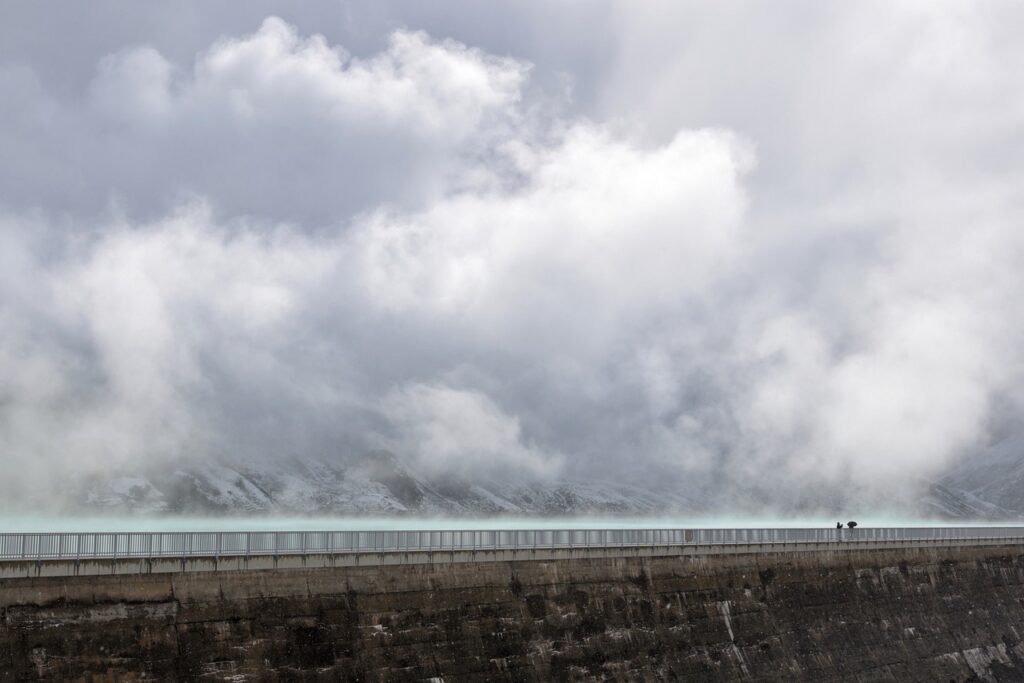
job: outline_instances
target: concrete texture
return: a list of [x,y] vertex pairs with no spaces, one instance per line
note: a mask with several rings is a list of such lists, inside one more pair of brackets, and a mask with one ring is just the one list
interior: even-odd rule
[[156,680],[590,680],[871,680],[908,681],[1024,680],[1024,550],[1020,546],[832,549],[818,551],[523,560],[322,568],[145,573],[0,579],[0,681],[41,679],[107,681]]

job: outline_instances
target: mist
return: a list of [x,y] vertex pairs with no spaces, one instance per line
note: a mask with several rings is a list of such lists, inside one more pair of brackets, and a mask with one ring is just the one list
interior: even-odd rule
[[88,10],[89,41],[71,20],[52,26],[43,4],[11,8],[0,32],[0,342],[0,509],[44,516],[74,506],[83,481],[216,464],[286,468],[293,462],[356,468],[383,451],[428,481],[549,483],[597,480],[680,491],[707,509],[816,514],[851,505],[900,513],[946,473],[1021,432],[1024,345],[1022,193],[1024,48],[1011,29],[1023,18],[1017,5],[801,5],[713,13],[710,3],[567,3],[549,15],[539,3],[499,3],[488,16],[440,2],[413,7],[357,2],[346,13],[320,3],[292,13],[251,4],[235,13],[184,2],[182,23],[104,3]]

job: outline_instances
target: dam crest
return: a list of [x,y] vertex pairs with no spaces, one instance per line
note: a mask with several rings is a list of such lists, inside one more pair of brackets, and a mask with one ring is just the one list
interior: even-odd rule
[[[64,551],[77,550],[78,558],[41,556],[51,547],[26,537],[25,557],[0,559],[0,680],[509,680],[839,680],[1004,681],[1024,679],[1024,530],[1013,527],[963,527],[902,532],[861,529],[840,539],[834,530],[767,530],[754,538],[732,529],[688,536],[683,528],[657,536],[594,536],[536,536],[529,547],[500,547],[502,538],[478,537],[470,548],[298,548],[297,552],[233,554],[222,537],[219,554],[91,557],[62,540]],[[115,539],[115,550],[131,547],[132,541]]]

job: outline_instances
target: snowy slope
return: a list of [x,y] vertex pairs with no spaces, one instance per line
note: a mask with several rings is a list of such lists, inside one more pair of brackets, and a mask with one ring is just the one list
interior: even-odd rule
[[972,498],[1019,514],[1024,512],[1024,435],[1012,435],[963,460],[942,478],[940,484]]
[[932,485],[920,501],[920,506],[921,515],[926,518],[941,518],[983,520],[1005,520],[1014,518],[1018,516],[1015,510],[1001,507],[995,504],[980,498],[970,492],[947,486],[938,483]]
[[497,514],[535,514],[554,515],[595,513],[640,515],[698,510],[696,503],[683,495],[606,482],[565,482],[522,484],[499,482],[431,482],[404,469],[390,453],[374,453],[363,461],[342,466],[313,462],[289,462],[284,464],[244,465],[206,464],[160,472],[123,473],[110,479],[90,481],[79,499],[90,510],[188,514],[231,513],[350,514],[488,515]]
[[[392,454],[378,451],[359,461],[343,465],[311,461],[270,464],[208,463],[164,471],[122,472],[108,479],[88,481],[78,497],[79,507],[98,512],[198,514],[404,514],[469,516],[510,514],[560,515],[593,514],[648,516],[670,513],[716,513],[712,501],[697,499],[676,491],[652,489],[609,481],[567,481],[535,483],[431,481],[404,468]],[[906,514],[929,518],[1005,520],[1024,516],[1024,439],[1008,439],[961,463],[940,480],[925,486],[925,493],[905,509]],[[781,510],[782,514],[827,508],[823,501],[810,497]],[[777,500],[763,499],[763,508],[780,510]],[[744,499],[758,501],[754,492]]]

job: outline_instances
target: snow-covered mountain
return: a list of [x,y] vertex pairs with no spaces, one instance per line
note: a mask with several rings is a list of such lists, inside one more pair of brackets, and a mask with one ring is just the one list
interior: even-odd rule
[[968,491],[938,483],[932,483],[918,502],[917,509],[922,518],[937,518],[973,520],[1006,520],[1018,518],[1022,516],[1016,509],[1005,508],[983,499]]
[[940,480],[940,485],[956,492],[961,496],[993,506],[1001,510],[1009,511],[1015,516],[1024,516],[1024,434],[1015,434],[1002,439],[991,446],[963,459]]
[[[359,461],[343,464],[291,461],[275,464],[204,463],[167,470],[123,472],[111,477],[84,482],[74,508],[98,512],[130,512],[161,514],[217,514],[382,515],[398,514],[471,516],[492,515],[579,515],[592,514],[645,516],[677,513],[702,515],[721,511],[720,502],[697,493],[603,481],[570,481],[519,483],[495,481],[434,481],[408,470],[389,452],[375,452]],[[902,513],[927,518],[1004,520],[1024,518],[1024,438],[1005,440],[963,461],[939,480],[923,485],[924,494],[901,505]],[[746,500],[750,509],[774,508],[780,515],[827,509],[829,496],[791,501],[791,508],[780,508],[769,492],[752,491],[730,497],[734,500]],[[846,508],[848,504],[833,499],[831,504]]]
[[377,452],[360,462],[342,467],[323,463],[288,462],[282,465],[229,465],[209,463],[159,472],[135,472],[87,482],[79,499],[86,509],[105,512],[122,511],[177,514],[256,513],[297,514],[387,514],[456,515],[528,514],[546,515],[599,514],[649,515],[670,512],[693,512],[699,508],[695,501],[677,492],[653,490],[619,483],[594,481],[582,482],[528,483],[429,481],[406,470],[391,453]]

